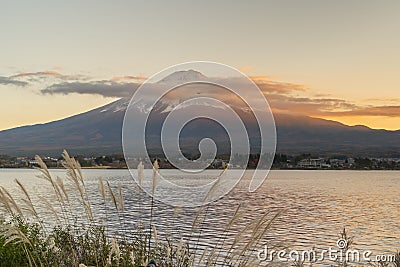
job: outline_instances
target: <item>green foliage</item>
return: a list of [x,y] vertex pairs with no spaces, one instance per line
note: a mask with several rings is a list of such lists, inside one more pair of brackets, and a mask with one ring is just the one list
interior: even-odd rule
[[[2,222],[2,226],[10,226],[17,227],[28,239],[30,243],[17,242],[13,241],[8,243],[4,237],[0,234],[0,261],[2,267],[11,267],[18,266],[22,267],[39,266],[60,266],[58,267],[77,266],[81,264],[88,266],[109,266],[132,267],[141,266],[146,263],[148,258],[157,258],[162,266],[170,267],[178,265],[183,266],[188,266],[190,260],[187,252],[183,253],[173,249],[173,244],[169,242],[152,247],[150,252],[147,251],[147,236],[142,239],[138,236],[129,241],[123,239],[117,244],[115,239],[106,237],[106,233],[103,227],[96,226],[92,226],[81,233],[77,233],[69,226],[64,228],[60,226],[55,227],[51,232],[46,234],[41,226],[36,223],[29,223],[19,217],[15,217],[9,222]],[[177,255],[181,255],[179,259]]]
[[[45,256],[49,244],[47,244],[40,226],[38,224],[32,223],[30,224],[25,222],[22,218],[17,216],[13,218],[10,222],[1,222],[2,232],[5,231],[5,226],[11,226],[17,228],[22,233],[30,240],[30,245],[18,240],[18,238],[10,242],[4,235],[0,235],[0,256],[1,266],[7,267],[8,266],[19,266],[23,267],[26,266],[30,266],[30,262],[31,260],[35,262],[45,258]],[[27,251],[30,257],[29,259],[27,256]]]

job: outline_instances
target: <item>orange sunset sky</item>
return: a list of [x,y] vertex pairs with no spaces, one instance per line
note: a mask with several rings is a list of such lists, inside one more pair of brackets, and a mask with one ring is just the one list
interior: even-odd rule
[[87,111],[126,96],[147,77],[171,65],[194,60],[203,60],[220,62],[239,69],[248,75],[261,87],[275,112],[286,112],[334,120],[351,125],[363,124],[373,128],[396,130],[400,129],[400,1],[284,1],[157,1],[46,1],[6,2],[1,8],[0,77],[1,102],[0,109],[0,130],[31,124],[47,122]]

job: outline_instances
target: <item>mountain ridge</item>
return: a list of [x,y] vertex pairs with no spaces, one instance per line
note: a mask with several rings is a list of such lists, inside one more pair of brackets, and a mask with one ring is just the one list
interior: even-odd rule
[[[17,127],[0,131],[0,154],[6,154],[14,156],[21,155],[42,154],[59,155],[63,149],[67,149],[73,153],[89,154],[122,153],[122,124],[126,108],[129,103],[129,99],[123,98],[86,112],[51,122]],[[355,154],[362,156],[397,155],[400,150],[400,131],[378,130],[363,126],[350,126],[335,121],[298,115],[275,113],[274,115],[276,122],[278,143],[276,152],[283,153],[293,153],[346,154],[350,155]],[[192,134],[197,132],[189,129],[188,133]]]

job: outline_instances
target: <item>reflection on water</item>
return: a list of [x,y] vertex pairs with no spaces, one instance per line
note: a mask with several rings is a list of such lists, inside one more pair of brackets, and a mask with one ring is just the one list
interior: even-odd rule
[[[235,189],[217,203],[206,208],[207,215],[196,235],[200,236],[197,243],[199,247],[212,246],[221,239],[220,235],[239,203],[244,211],[239,224],[244,224],[257,218],[266,211],[271,212],[271,217],[278,212],[284,210],[283,214],[276,220],[272,229],[268,231],[260,245],[282,243],[294,249],[305,250],[314,248],[325,249],[335,247],[339,233],[345,226],[354,238],[353,249],[372,250],[374,254],[392,252],[400,249],[400,227],[398,223],[400,218],[400,172],[392,171],[272,171],[264,185],[255,193],[248,193],[248,180],[244,179]],[[125,220],[124,229],[134,230],[138,221],[148,222],[150,199],[144,194],[139,197],[138,190],[127,170],[83,170],[92,203],[99,220],[107,220],[110,228],[116,231],[121,230],[118,219],[105,211],[98,189],[98,177],[109,180],[112,186],[122,185],[125,203]],[[196,213],[196,209],[180,209],[177,213],[175,208],[157,202],[154,222],[160,233],[177,238],[188,236]],[[13,182],[18,177],[34,195],[45,194],[50,188],[45,181],[33,177],[39,172],[32,170],[9,170],[1,169],[0,174],[0,185],[5,187],[18,194]],[[184,175],[174,170],[160,170],[177,179],[185,179]],[[218,175],[219,171],[207,171],[202,179],[210,179]],[[53,174],[63,177],[65,172],[61,170],[52,170]],[[183,201],[190,201],[191,196],[175,196]],[[227,235],[228,240],[233,240],[235,229]],[[188,180],[187,184],[199,182]],[[46,195],[51,202],[51,194]]]

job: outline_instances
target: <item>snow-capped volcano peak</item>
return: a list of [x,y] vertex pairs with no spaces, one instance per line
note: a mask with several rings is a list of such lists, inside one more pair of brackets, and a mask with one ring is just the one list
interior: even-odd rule
[[162,82],[166,83],[173,82],[178,82],[176,81],[183,82],[188,82],[201,80],[205,80],[208,78],[200,72],[190,69],[191,70],[183,71],[178,71],[171,74],[159,81]]
[[100,113],[109,112],[125,112],[130,102],[130,98],[124,97],[126,98],[122,98],[116,101],[104,106],[100,111]]

